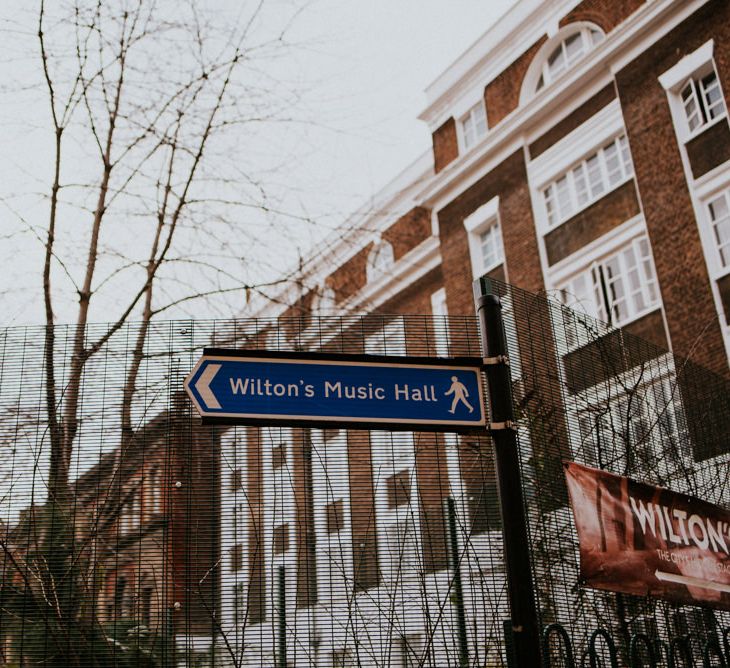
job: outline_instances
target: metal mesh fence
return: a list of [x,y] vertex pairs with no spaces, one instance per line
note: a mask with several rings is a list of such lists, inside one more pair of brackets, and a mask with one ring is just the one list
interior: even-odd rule
[[[703,665],[704,644],[712,638],[722,646],[723,630],[730,620],[729,614],[708,608],[675,605],[652,599],[595,590],[579,586],[578,542],[562,470],[562,461],[570,460],[691,495],[726,508],[730,502],[727,435],[730,424],[730,382],[668,352],[664,347],[592,318],[579,308],[569,308],[542,295],[537,296],[496,281],[482,280],[481,290],[501,296],[512,373],[537,601],[542,628],[558,622],[567,632],[575,651],[576,666],[589,658],[587,653],[596,628],[604,629],[616,645],[617,662],[628,664],[631,637],[644,633],[655,650],[657,665]],[[636,320],[631,327],[656,340],[666,336],[660,310]],[[593,658],[611,666],[608,645],[600,636],[594,642]],[[566,665],[554,645],[551,665]],[[680,642],[690,650],[680,657]]]
[[[509,654],[509,611],[492,447],[487,435],[202,425],[182,391],[183,381],[205,347],[451,357],[481,355],[476,318],[428,315],[170,322],[122,327],[90,326],[79,340],[75,327],[13,328],[0,332],[1,545],[0,664],[23,666],[507,666]],[[727,381],[676,358],[654,345],[540,297],[494,282],[484,286],[503,298],[517,416],[536,594],[541,624],[560,623],[581,652],[596,627],[607,629],[625,651],[630,635],[640,631],[659,643],[690,633],[707,637],[727,625],[726,613],[589,590],[579,586],[577,541],[563,481],[561,460],[570,459],[683,491],[722,505],[728,505],[727,428],[730,415]],[[51,393],[46,362],[51,360],[54,374]]]

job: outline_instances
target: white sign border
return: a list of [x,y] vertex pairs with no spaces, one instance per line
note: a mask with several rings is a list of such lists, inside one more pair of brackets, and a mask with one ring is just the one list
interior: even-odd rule
[[[289,358],[258,356],[203,354],[184,381],[184,389],[202,418],[236,418],[263,421],[270,419],[276,421],[302,421],[344,423],[407,424],[428,426],[432,425],[462,427],[487,428],[487,419],[484,400],[483,383],[479,369],[473,366],[452,366],[447,364],[399,363],[356,361],[348,360]],[[362,418],[343,416],[323,416],[270,413],[226,413],[202,409],[192,390],[192,380],[203,364],[217,361],[262,362],[284,364],[298,364],[395,368],[435,369],[476,373],[479,396],[479,408],[482,420],[474,421],[412,419],[376,418],[372,417]]]

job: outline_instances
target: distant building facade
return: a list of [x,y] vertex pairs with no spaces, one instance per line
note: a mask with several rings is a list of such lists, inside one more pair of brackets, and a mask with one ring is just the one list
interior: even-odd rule
[[[545,292],[579,310],[683,356],[720,375],[727,376],[730,345],[730,128],[725,91],[730,85],[730,5],[721,1],[521,0],[427,88],[428,104],[420,117],[433,132],[433,150],[392,181],[369,208],[358,213],[304,265],[298,285],[286,288],[253,314],[267,320],[256,346],[287,349],[328,350],[328,342],[343,334],[341,321],[328,325],[327,316],[383,315],[364,322],[372,328],[350,352],[418,355],[420,339],[432,355],[479,354],[438,324],[438,316],[473,316],[472,281],[487,276],[536,293]],[[245,666],[275,661],[278,567],[284,567],[290,627],[297,640],[290,647],[292,665],[355,666],[392,652],[391,665],[415,666],[425,650],[437,664],[446,636],[426,647],[421,615],[415,611],[398,622],[395,639],[378,626],[378,607],[395,592],[421,589],[436,600],[448,581],[444,500],[451,495],[473,548],[463,566],[494,604],[467,603],[469,642],[478,643],[488,625],[508,616],[504,592],[494,589],[500,565],[480,563],[479,555],[499,547],[501,539],[490,458],[456,437],[404,433],[379,440],[378,432],[236,428],[221,436],[221,629],[238,641]],[[332,623],[355,596],[373,607],[359,631]],[[394,584],[391,546],[400,545],[399,558],[423,576]],[[433,322],[391,318],[386,314],[434,316]],[[371,638],[359,651],[346,639],[354,634]]]

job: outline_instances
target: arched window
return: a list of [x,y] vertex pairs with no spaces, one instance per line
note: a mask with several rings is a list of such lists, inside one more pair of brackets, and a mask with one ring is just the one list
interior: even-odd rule
[[378,240],[374,245],[368,257],[366,269],[366,273],[368,282],[375,280],[389,271],[394,263],[394,254],[392,245],[388,242],[383,240]]
[[521,102],[525,102],[537,92],[550,84],[571,68],[600,42],[604,39],[605,35],[599,28],[591,24],[580,23],[571,25],[566,27],[544,45],[538,52],[525,77],[521,97]]

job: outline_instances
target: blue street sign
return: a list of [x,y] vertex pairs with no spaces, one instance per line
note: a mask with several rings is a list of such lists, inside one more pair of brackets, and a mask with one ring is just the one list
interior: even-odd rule
[[410,363],[405,357],[393,362],[354,359],[317,357],[313,355],[286,358],[234,351],[205,352],[185,381],[185,389],[202,417],[213,421],[251,423],[338,423],[342,424],[381,423],[397,428],[441,430],[485,426],[485,418],[480,366],[454,366],[435,363]]

